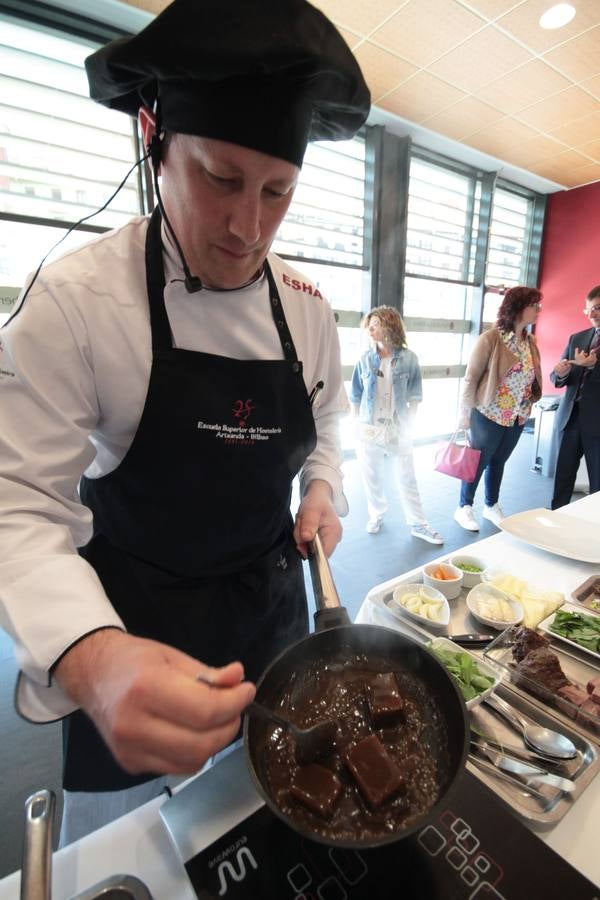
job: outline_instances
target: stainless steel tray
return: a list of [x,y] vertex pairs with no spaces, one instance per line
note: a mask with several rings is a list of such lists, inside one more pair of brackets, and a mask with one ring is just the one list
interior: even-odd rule
[[[542,797],[534,796],[528,792],[526,787],[520,788],[488,772],[484,772],[469,758],[467,768],[499,797],[503,803],[535,830],[542,831],[552,828],[569,810],[597,773],[600,766],[599,748],[577,730],[561,722],[549,712],[545,712],[523,696],[518,696],[505,684],[496,689],[496,694],[504,699],[528,721],[560,731],[571,739],[577,748],[578,754],[575,759],[561,762],[547,768],[575,782],[576,788],[572,794],[568,795],[554,788],[545,786],[538,789]],[[523,752],[526,748],[519,734],[488,706],[484,703],[471,710],[471,722],[476,729],[502,743],[508,752],[510,747]]]
[[[441,627],[433,627],[424,620],[422,625],[398,610],[397,604],[391,609],[390,603],[395,588],[403,584],[412,583],[422,583],[421,575],[413,575],[399,578],[393,582],[393,586],[389,590],[378,596],[371,598],[374,605],[387,611],[389,616],[421,637],[423,641],[428,640],[435,636],[442,636],[452,639],[452,635],[463,634],[487,634],[495,636],[501,633],[478,621],[470,612],[466,604],[466,597],[471,588],[463,588],[459,596],[455,599],[448,601],[450,612],[449,625]],[[481,648],[474,645],[467,647],[473,652],[481,652]]]
[[[499,665],[505,672],[505,684],[508,679],[514,693],[526,698],[532,703],[542,709],[551,710],[553,716],[579,731],[596,744],[600,744],[600,723],[581,716],[576,707],[565,699],[559,698],[549,690],[545,690],[530,680],[521,676],[516,684],[517,675],[513,660],[512,651],[516,632],[516,628],[508,628],[484,649],[484,658]],[[558,657],[562,670],[570,681],[585,690],[586,683],[592,678],[600,676],[600,668],[595,664],[592,656],[558,639],[552,639],[551,633],[545,632],[543,637],[550,638],[550,649]]]
[[[469,760],[466,768],[499,797],[501,801],[534,830],[543,831],[554,827],[571,807],[600,769],[600,753],[598,736],[589,734],[565,716],[517,688],[512,682],[509,671],[504,670],[503,682],[495,691],[529,721],[560,731],[572,740],[579,753],[575,760],[557,764],[554,771],[576,782],[576,790],[571,796],[547,787],[542,788],[544,802],[529,794],[526,788],[521,789],[481,769]],[[389,627],[395,627],[422,643],[426,643],[436,636],[491,631],[471,616],[465,601],[469,589],[464,589],[456,600],[450,601],[451,612],[449,626],[440,629],[418,624],[397,610],[393,611],[388,607],[394,588],[400,584],[419,581],[414,576],[398,579],[389,590],[371,598],[371,602],[378,608],[385,611]],[[527,751],[521,737],[484,703],[471,710],[472,723],[481,732],[502,743],[508,752],[510,748]],[[486,649],[470,645],[469,651],[490,659]],[[508,632],[496,632],[495,642]],[[568,662],[578,665],[585,663],[576,658]],[[570,667],[563,665],[566,675],[571,678]]]
[[[494,640],[486,646],[464,645],[472,652],[500,666],[504,672],[503,682],[516,695],[525,699],[543,711],[549,712],[561,722],[578,731],[595,744],[600,746],[600,730],[596,730],[591,722],[577,721],[574,707],[569,715],[555,704],[556,698],[549,693],[543,699],[538,695],[515,684],[512,663],[512,648],[514,629],[509,628],[504,631],[496,631],[481,623],[472,616],[466,604],[466,597],[471,588],[464,588],[455,600],[449,601],[450,619],[448,626],[433,628],[426,623],[417,623],[399,611],[396,605],[393,610],[389,607],[394,588],[404,583],[419,582],[422,578],[413,575],[399,578],[388,591],[372,598],[373,605],[385,610],[390,620],[394,619],[402,629],[424,643],[436,636],[452,637],[452,635],[470,633],[488,633],[494,635]],[[550,648],[558,657],[562,668],[569,680],[584,688],[590,678],[600,675],[600,667],[596,666],[591,655],[550,636]],[[571,706],[567,701],[561,701],[565,711]]]

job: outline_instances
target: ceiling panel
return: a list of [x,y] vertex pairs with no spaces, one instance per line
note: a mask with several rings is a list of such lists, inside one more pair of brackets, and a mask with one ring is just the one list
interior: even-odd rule
[[[549,63],[559,69],[568,77],[575,81],[581,81],[591,78],[597,74],[599,70],[600,44],[600,24],[592,29],[546,53],[544,57]],[[596,1],[597,18],[600,23],[600,4]]]
[[[598,145],[600,138],[600,0],[570,0],[577,12],[572,22],[560,29],[545,31],[539,27],[539,17],[556,0],[326,0],[313,1],[335,22],[363,68],[377,107],[425,128],[483,152],[503,162],[540,175],[565,188],[600,180]],[[130,4],[154,13],[167,6],[165,0],[127,0]]]
[[532,56],[527,50],[512,41],[490,24],[482,31],[467,40],[459,47],[451,51],[428,68],[433,72],[465,90],[475,93],[480,87],[505,74],[511,70],[531,60]]
[[451,107],[423,121],[422,124],[427,128],[457,140],[461,140],[471,134],[503,118],[503,114],[496,108],[490,106],[471,96],[468,96]]
[[553,4],[548,0],[531,0],[520,4],[497,20],[497,25],[505,30],[514,38],[519,40],[537,52],[542,53],[553,47],[567,42],[598,24],[599,18],[599,5],[598,0],[569,0],[576,9],[576,14],[572,21],[562,28],[550,30],[541,28],[538,23],[541,15]]
[[371,90],[372,100],[375,104],[384,95],[388,93],[418,71],[414,65],[399,57],[374,45],[367,41],[355,49],[355,55],[360,65]]
[[548,132],[572,121],[592,113],[600,108],[600,105],[596,99],[576,86],[572,86],[566,90],[531,106],[515,115],[519,120],[539,129]]
[[398,88],[379,101],[378,106],[388,111],[418,123],[467,96],[464,92],[448,84],[425,71],[418,71],[416,75],[405,82]]
[[364,2],[364,0],[313,0],[313,5],[320,9],[337,24],[344,25],[352,31],[357,31],[366,36],[376,29],[400,8],[412,1],[410,0],[376,0],[376,2]]
[[571,86],[571,81],[560,74],[541,60],[534,59],[496,79],[475,91],[477,97],[509,114],[514,113]]
[[561,141],[571,146],[577,146],[595,139],[600,133],[600,111],[560,126],[549,133],[549,136]]
[[384,25],[374,32],[372,39],[378,44],[402,56],[419,66],[425,66],[450,50],[483,27],[486,23],[480,17],[468,11],[454,0],[411,0]]

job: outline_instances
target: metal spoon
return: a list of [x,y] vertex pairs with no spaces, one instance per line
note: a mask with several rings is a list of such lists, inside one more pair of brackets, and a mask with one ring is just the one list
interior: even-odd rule
[[335,744],[335,739],[337,731],[337,723],[332,720],[326,720],[318,723],[308,728],[301,728],[270,709],[253,700],[246,709],[246,713],[275,723],[287,730],[292,736],[295,742],[295,754],[297,762],[302,765],[310,763],[316,759],[329,753]]
[[570,759],[577,756],[577,749],[571,740],[561,733],[539,726],[534,726],[528,723],[507,703],[492,693],[484,701],[503,716],[516,730],[521,732],[526,743],[535,749],[549,756],[559,759]]

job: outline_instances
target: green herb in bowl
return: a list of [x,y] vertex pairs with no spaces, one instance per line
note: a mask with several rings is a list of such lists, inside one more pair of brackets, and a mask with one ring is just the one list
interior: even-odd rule
[[484,673],[475,659],[471,654],[460,650],[456,651],[449,649],[438,641],[429,645],[431,650],[456,680],[467,704],[475,700],[488,691],[495,685],[497,679]]
[[463,571],[476,574],[484,571],[483,567],[478,566],[473,564],[458,562],[455,563],[457,568],[461,569]]

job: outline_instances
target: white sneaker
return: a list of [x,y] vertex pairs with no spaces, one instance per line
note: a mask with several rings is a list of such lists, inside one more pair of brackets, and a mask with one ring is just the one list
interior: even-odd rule
[[482,516],[490,521],[498,527],[501,520],[505,517],[502,509],[498,503],[497,503],[490,507],[486,505],[483,509]]
[[376,519],[368,520],[366,528],[367,532],[371,534],[375,534],[379,532],[382,526],[382,520],[379,518]]
[[418,525],[411,528],[411,535],[418,538],[433,544],[444,544],[444,538],[434,529],[429,525]]
[[474,515],[472,506],[466,505],[457,508],[454,514],[454,519],[465,529],[471,531],[479,531],[479,525]]

